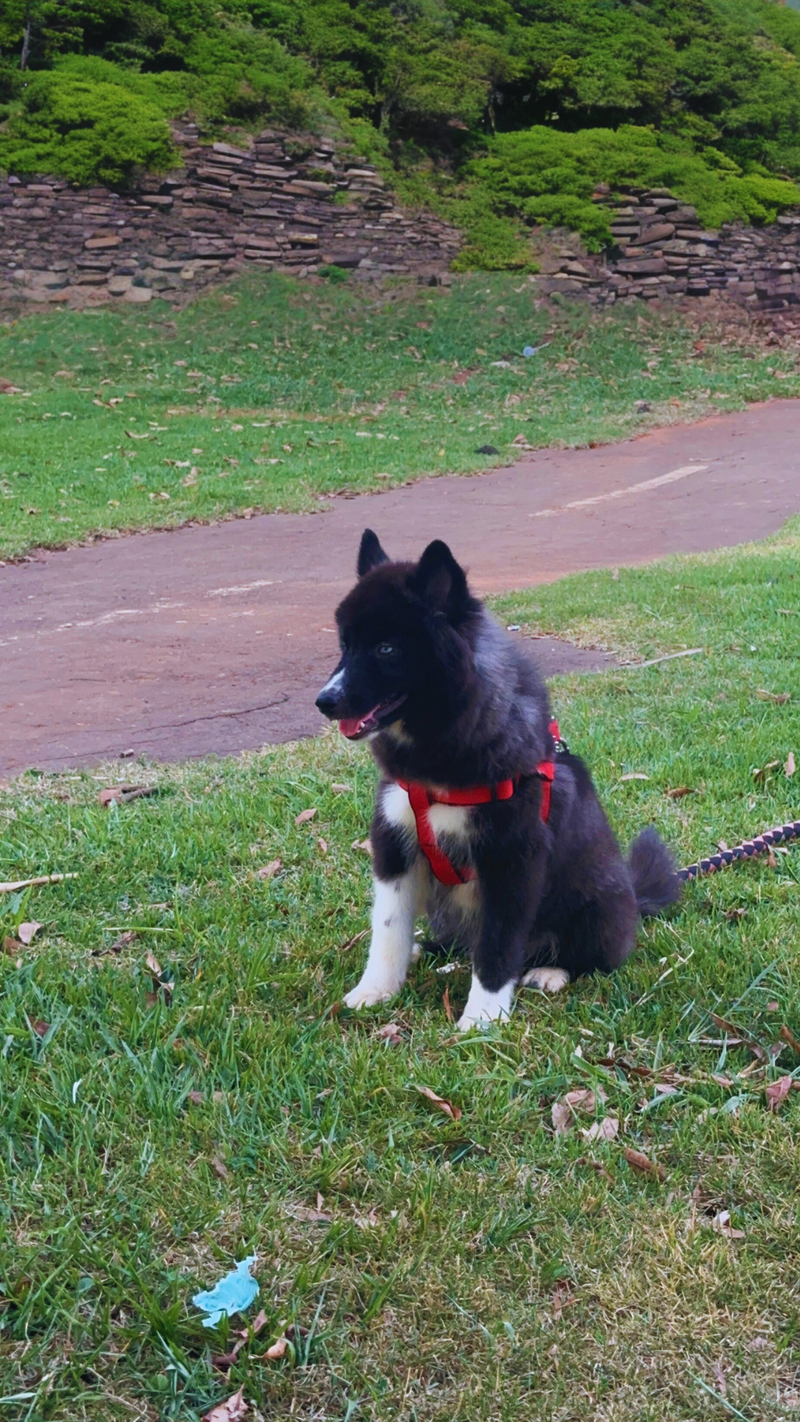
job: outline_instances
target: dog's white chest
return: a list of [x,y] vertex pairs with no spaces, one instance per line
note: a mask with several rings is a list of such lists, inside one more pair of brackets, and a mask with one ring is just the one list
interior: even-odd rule
[[[429,807],[428,816],[433,832],[437,839],[457,840],[467,843],[470,837],[470,818],[469,807],[441,804],[435,804]],[[386,787],[381,802],[382,814],[389,824],[403,829],[417,839],[416,821],[406,790],[396,783]]]
[[[469,807],[440,804],[434,804],[428,808],[429,822],[437,843],[447,853],[456,854],[458,863],[464,863],[466,857],[464,852],[470,841],[473,824]],[[476,917],[479,907],[477,884],[474,879],[462,884],[442,886],[431,872],[429,876],[429,914],[438,903],[438,912],[455,922]],[[418,843],[417,823],[406,790],[394,783],[384,791],[381,806],[383,815],[390,824],[406,833],[412,842]]]

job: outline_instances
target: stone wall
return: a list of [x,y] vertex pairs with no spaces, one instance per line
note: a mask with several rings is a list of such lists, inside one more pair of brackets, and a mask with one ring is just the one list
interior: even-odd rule
[[352,269],[356,276],[413,275],[435,281],[448,267],[461,241],[456,230],[432,217],[407,214],[398,209],[375,168],[361,159],[348,159],[326,138],[263,132],[246,150],[223,143],[199,145],[192,124],[174,130],[185,164],[166,178],[146,177],[134,194],[121,195],[102,187],[77,189],[58,179],[24,181],[11,177],[0,183],[0,302],[26,300],[86,306],[116,299],[143,304],[157,295],[173,301],[225,276],[253,268],[306,275],[327,264]]
[[719,290],[743,305],[773,310],[800,303],[800,214],[781,216],[774,225],[759,229],[740,224],[725,225],[718,231],[704,230],[693,207],[681,203],[665,189],[644,190],[637,188],[626,191],[623,203],[612,203],[606,189],[597,191],[595,201],[612,206],[611,227],[616,246],[601,258],[588,257],[567,240],[562,250],[544,259],[537,287],[544,295],[557,291],[583,294],[602,306],[624,297],[651,298],[670,296],[704,296]]
[[[308,275],[327,265],[348,268],[359,278],[394,275],[442,281],[461,242],[457,230],[430,216],[402,212],[372,164],[340,153],[331,140],[265,131],[246,150],[223,143],[200,145],[192,124],[174,129],[184,166],[164,179],[148,176],[133,195],[120,195],[102,187],[78,189],[56,179],[26,182],[12,177],[0,183],[0,303],[51,302],[83,307],[115,299],[143,304],[157,295],[175,302],[224,277],[252,268]],[[690,297],[721,291],[745,305],[774,310],[800,302],[800,215],[787,215],[763,230],[735,224],[714,232],[704,230],[694,209],[678,201],[666,189],[628,189],[621,204],[600,188],[594,200],[610,206],[615,247],[601,257],[586,256],[577,239],[565,233],[558,244],[548,241],[537,286],[542,295],[562,291],[606,306],[623,297]]]

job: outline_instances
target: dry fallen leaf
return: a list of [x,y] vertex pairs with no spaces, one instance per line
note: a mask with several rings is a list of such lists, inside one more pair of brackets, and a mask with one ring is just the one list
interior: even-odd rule
[[730,1223],[730,1213],[727,1209],[717,1213],[714,1217],[712,1223],[712,1227],[718,1232],[729,1238],[736,1239],[742,1239],[746,1237],[745,1232],[741,1230],[733,1229]]
[[205,1098],[202,1092],[196,1090],[192,1090],[187,1093],[187,1100],[188,1100],[195,1104],[201,1104],[204,1102]]
[[249,1330],[245,1329],[240,1331],[245,1339],[251,1330],[253,1335],[257,1335],[264,1327],[267,1321],[267,1316],[263,1309],[259,1311],[252,1323]]
[[787,704],[791,698],[791,693],[787,692],[778,693],[774,693],[762,688],[756,690],[756,697],[761,700],[776,704]]
[[137,936],[136,932],[128,930],[121,933],[109,947],[108,951],[115,953],[119,952],[124,948],[129,947],[135,940]]
[[282,869],[282,859],[276,858],[257,870],[256,877],[263,882],[272,879]]
[[284,1356],[289,1345],[286,1337],[282,1336],[266,1350],[263,1356],[267,1359],[274,1360],[279,1359]]
[[552,1317],[556,1320],[560,1320],[564,1308],[575,1301],[573,1296],[570,1292],[570,1282],[566,1279],[558,1279],[554,1286],[552,1296]]
[[571,1129],[573,1122],[573,1114],[569,1107],[562,1101],[557,1101],[553,1103],[551,1110],[551,1117],[554,1130],[556,1135],[566,1134]]
[[776,1112],[792,1089],[793,1079],[791,1075],[786,1075],[766,1086],[765,1092],[769,1111]]
[[211,1157],[211,1164],[215,1173],[219,1178],[224,1180],[229,1178],[229,1172],[227,1167],[221,1159],[217,1156]]
[[0,882],[0,893],[15,892],[26,887],[43,885],[51,883],[61,882],[65,880],[77,878],[79,874],[75,873],[43,875],[18,881],[6,881]]
[[623,1147],[623,1154],[627,1162],[636,1170],[656,1177],[662,1182],[666,1177],[666,1172],[661,1165],[653,1161],[641,1152],[628,1147]]
[[156,979],[160,980],[162,975],[162,969],[158,961],[152,952],[148,951],[145,958],[146,965]]
[[594,1090],[589,1088],[580,1088],[566,1093],[563,1099],[554,1103],[551,1109],[551,1118],[556,1135],[566,1134],[571,1128],[574,1123],[574,1113],[579,1110],[589,1113],[595,1112],[597,1102],[604,1103],[607,1097],[600,1087]]
[[780,1027],[779,1035],[791,1048],[796,1053],[800,1056],[800,1041],[786,1024]]
[[581,1088],[566,1093],[564,1100],[567,1105],[575,1110],[582,1110],[590,1113],[595,1111],[597,1102],[604,1103],[607,1098],[601,1087],[595,1089]]
[[461,1108],[439,1095],[430,1088],[426,1086],[421,1086],[417,1085],[416,1088],[418,1092],[429,1100],[439,1109],[455,1121],[459,1121],[462,1117],[463,1113]]
[[589,1128],[582,1131],[582,1135],[588,1140],[602,1140],[611,1141],[617,1136],[620,1124],[618,1118],[606,1117],[601,1120],[593,1122]]
[[38,1037],[42,1038],[46,1035],[50,1028],[50,1024],[40,1019],[38,1019],[30,1023],[31,1028]]
[[318,1208],[316,1209],[299,1204],[291,1207],[290,1212],[291,1216],[298,1220],[313,1223],[332,1223],[332,1216]]
[[212,1355],[211,1360],[213,1366],[218,1369],[227,1373],[230,1368],[237,1358],[239,1353],[244,1346],[244,1341],[240,1338],[228,1353]]
[[326,855],[328,851],[328,843],[324,838],[318,837],[317,842],[320,852],[324,855]]
[[360,841],[354,840],[351,847],[355,849],[360,850],[368,854],[372,855],[372,847],[371,840],[368,838]]
[[781,764],[779,760],[773,760],[760,767],[756,767],[752,772],[754,781],[758,784],[762,784],[779,768]]
[[43,924],[35,922],[24,922],[20,924],[17,931],[20,942],[25,946],[29,946],[36,934],[42,929]]
[[342,783],[337,783],[335,782],[331,784],[331,791],[338,794],[349,793],[351,789],[349,785]]
[[146,1001],[148,1008],[154,1007],[159,999],[159,994],[163,994],[163,999],[167,1006],[170,1004],[175,985],[174,980],[165,980],[164,971],[152,952],[148,950],[145,960],[146,965],[152,976],[153,991],[146,994]]
[[684,786],[681,786],[667,789],[665,793],[668,797],[676,799],[682,798],[693,793],[695,793],[692,787]]
[[261,1309],[249,1328],[237,1329],[238,1340],[230,1351],[225,1354],[212,1356],[212,1364],[216,1367],[227,1371],[236,1360],[239,1353],[249,1342],[251,1334],[255,1336],[263,1329],[267,1321],[267,1314]]
[[788,754],[787,759],[784,765],[784,773],[787,778],[791,778],[794,774],[796,770],[796,766],[794,754],[790,751]]
[[[751,1052],[760,1060],[765,1060],[766,1054],[760,1044],[747,1033],[745,1029],[714,1013],[710,1013],[711,1017],[716,1026],[739,1044],[746,1045]],[[732,1041],[727,1045],[733,1045]]]
[[620,778],[620,782],[632,781],[636,780],[641,781],[648,781],[650,777],[644,773],[632,772],[624,774]]
[[381,1027],[378,1031],[378,1036],[383,1038],[394,1046],[401,1044],[403,1040],[399,1026],[395,1023],[389,1023]]
[[317,815],[317,809],[315,808],[308,808],[300,812],[295,819],[295,824],[299,826],[312,820]]
[[6,955],[14,957],[18,956],[23,946],[21,942],[12,936],[5,936],[3,940],[3,951]]
[[452,1023],[455,1021],[450,1001],[449,989],[449,985],[446,985],[443,997],[443,1004],[446,1017],[448,1022]]
[[243,1399],[243,1385],[238,1391],[226,1400],[212,1407],[203,1417],[203,1422],[236,1422],[247,1415],[248,1405]]
[[105,788],[99,792],[97,798],[101,805],[107,806],[113,802],[122,803],[127,803],[136,799],[155,795],[157,791],[155,786],[136,786],[125,784]]

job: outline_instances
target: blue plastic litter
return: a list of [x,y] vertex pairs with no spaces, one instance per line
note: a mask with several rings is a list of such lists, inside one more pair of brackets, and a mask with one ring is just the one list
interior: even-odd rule
[[524,347],[522,353],[523,357],[527,359],[533,356],[550,345],[550,341],[547,341],[538,346],[532,346],[528,345]]
[[250,1272],[251,1266],[255,1264],[257,1256],[253,1254],[240,1262],[209,1291],[202,1291],[193,1296],[192,1302],[197,1307],[207,1313],[208,1317],[202,1320],[204,1327],[213,1327],[217,1325],[224,1314],[231,1316],[246,1309],[254,1300],[259,1291],[259,1285]]

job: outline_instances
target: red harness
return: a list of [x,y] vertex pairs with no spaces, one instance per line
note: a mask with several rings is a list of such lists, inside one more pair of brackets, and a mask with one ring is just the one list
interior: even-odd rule
[[[429,808],[435,804],[470,806],[511,799],[524,777],[515,777],[489,785],[460,789],[436,791],[421,783],[401,780],[396,781],[407,793],[415,819],[419,845],[436,879],[445,885],[454,886],[475,880],[475,870],[468,866],[462,869],[455,868],[448,856],[438,846],[430,819]],[[550,814],[551,790],[556,768],[554,760],[543,760],[531,772],[542,780],[542,792],[540,815],[542,822],[547,823]],[[560,739],[557,721],[551,721],[548,730],[557,744]]]

